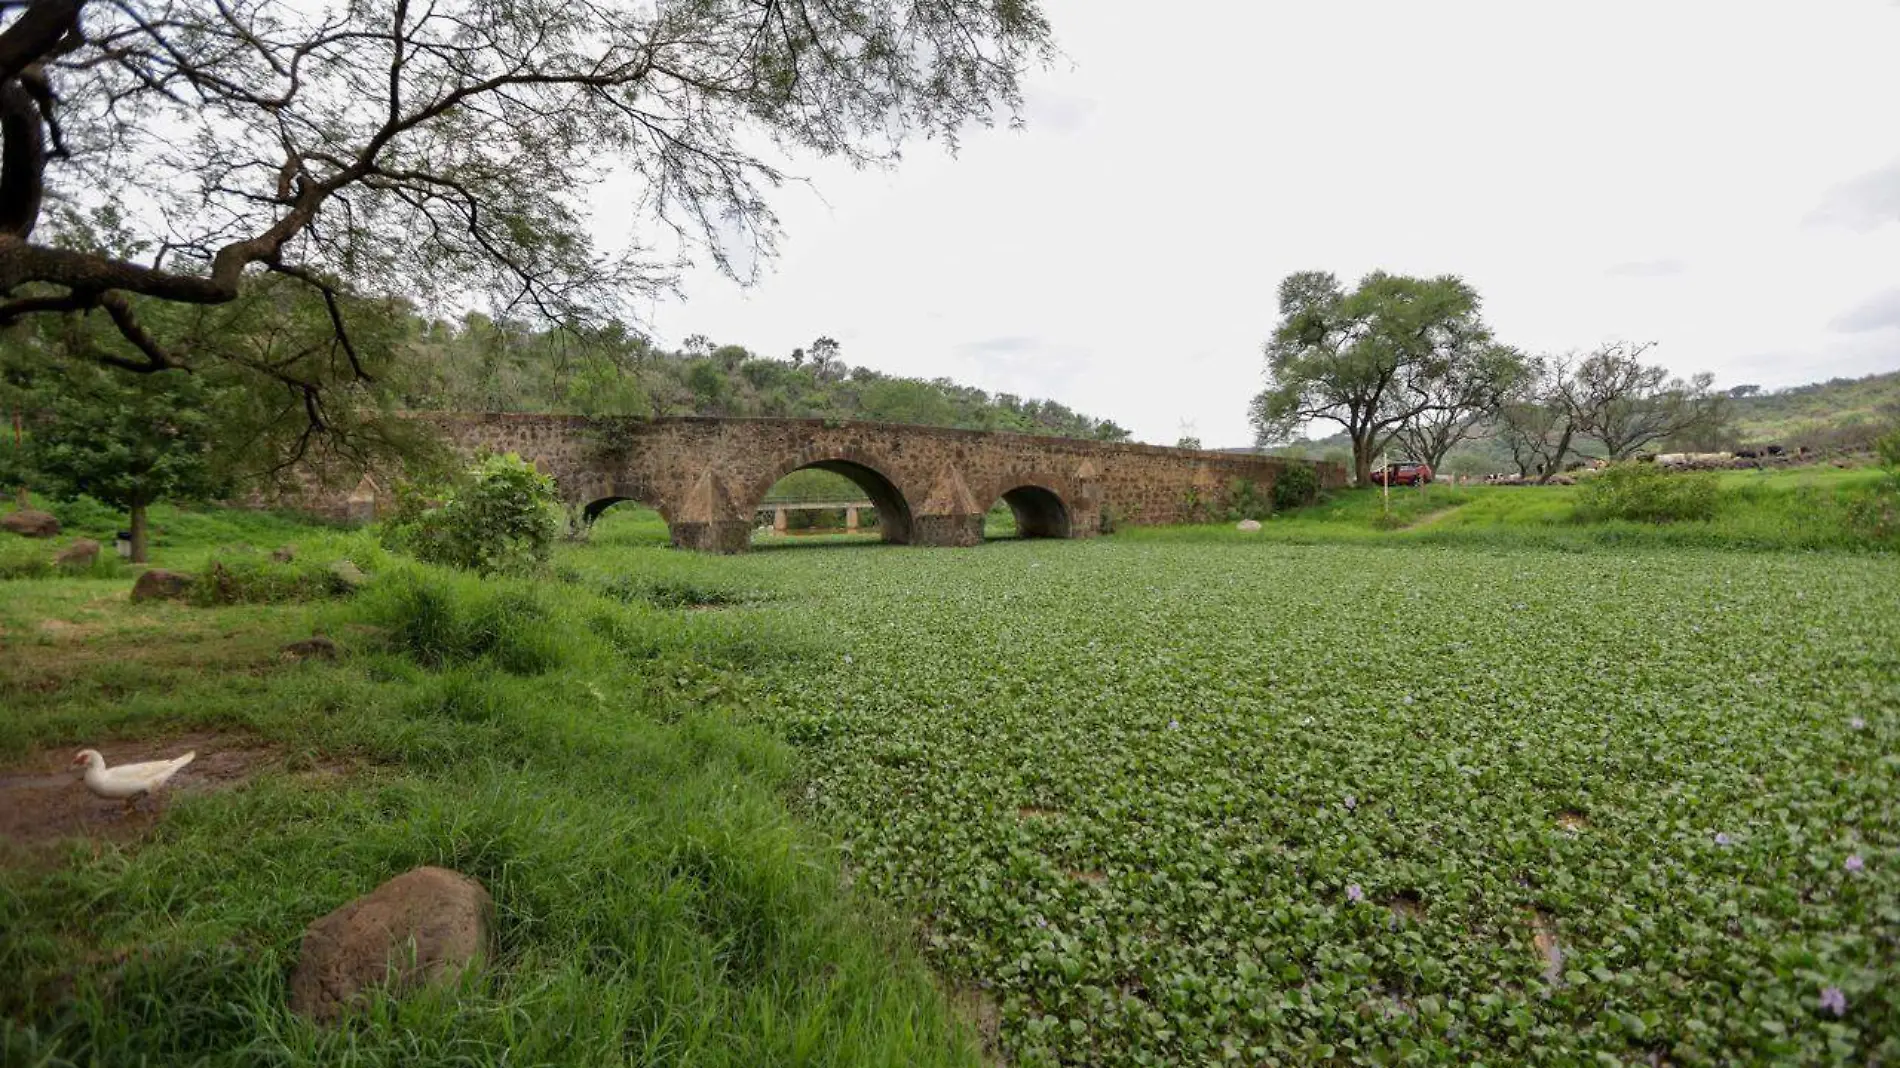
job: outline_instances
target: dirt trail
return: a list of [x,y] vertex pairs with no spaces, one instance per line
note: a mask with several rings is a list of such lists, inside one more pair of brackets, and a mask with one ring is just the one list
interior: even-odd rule
[[1420,529],[1434,524],[1459,511],[1465,506],[1461,504],[1446,507],[1427,513],[1411,523],[1399,529],[1405,531]]

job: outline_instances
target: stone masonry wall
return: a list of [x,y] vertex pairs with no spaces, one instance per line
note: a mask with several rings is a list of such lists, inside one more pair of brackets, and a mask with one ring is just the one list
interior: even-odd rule
[[[924,544],[973,544],[981,540],[983,514],[1001,497],[1021,487],[1038,487],[1060,501],[1069,536],[1084,537],[1099,532],[1105,512],[1119,523],[1146,525],[1184,522],[1218,513],[1234,480],[1253,481],[1264,494],[1293,461],[1270,457],[893,424],[804,420],[685,418],[611,421],[569,416],[425,414],[453,446],[469,456],[481,451],[516,452],[554,478],[561,497],[588,516],[616,500],[637,500],[661,511],[679,545],[718,551],[742,551],[749,538],[754,515],[770,486],[794,469],[816,465],[851,476],[878,506],[886,539]],[[1325,488],[1344,486],[1347,471],[1339,464],[1313,463]]]

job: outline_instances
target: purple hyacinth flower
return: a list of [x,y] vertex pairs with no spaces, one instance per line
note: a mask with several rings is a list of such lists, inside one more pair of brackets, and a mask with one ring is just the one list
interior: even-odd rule
[[1831,1012],[1837,1017],[1843,1016],[1846,1012],[1847,1004],[1844,993],[1839,987],[1829,986],[1822,991],[1819,998],[1819,1006],[1824,1010]]
[[1853,872],[1857,872],[1862,870],[1864,866],[1864,860],[1860,855],[1856,854],[1847,857],[1844,863],[1844,868],[1848,871]]
[[1168,730],[1178,730],[1180,727],[1179,721],[1171,719],[1168,725]]
[[1865,729],[1866,723],[1864,718],[1856,716],[1849,720],[1850,729],[1857,731]]
[[1725,847],[1731,845],[1733,841],[1732,837],[1724,832],[1718,832],[1714,837],[1714,841],[1716,845]]
[[1344,807],[1349,811],[1355,810],[1357,802],[1355,795],[1346,795],[1343,801]]
[[1365,896],[1361,887],[1357,884],[1349,884],[1346,888],[1346,895],[1349,901],[1356,903],[1362,902]]

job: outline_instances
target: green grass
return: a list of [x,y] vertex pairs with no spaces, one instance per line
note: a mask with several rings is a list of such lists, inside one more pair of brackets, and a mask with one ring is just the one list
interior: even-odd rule
[[[213,608],[125,603],[126,578],[11,581],[0,615],[0,760],[54,748],[209,728],[275,746],[286,758],[239,791],[176,798],[158,834],[146,843],[72,852],[62,868],[0,866],[1,1061],[11,1064],[258,1063],[451,1064],[967,1064],[976,1061],[972,1036],[876,908],[841,891],[830,845],[791,821],[784,801],[799,775],[788,750],[748,715],[742,673],[802,654],[811,638],[775,635],[758,619],[695,620],[565,583],[495,582],[394,565],[353,601]],[[318,1031],[286,1012],[286,981],[304,924],[395,874],[431,862],[480,877],[498,901],[498,951],[492,968],[457,997],[386,1003],[352,1029]],[[340,665],[279,663],[276,646],[316,631],[331,633],[354,654]],[[209,548],[182,544],[159,552],[157,564],[200,558]],[[257,526],[235,516],[214,538]],[[47,619],[83,629],[49,631]]]
[[[657,515],[623,505],[557,555],[551,581],[481,581],[372,556],[372,586],[351,600],[203,608],[124,604],[125,577],[22,580],[0,585],[0,755],[208,726],[244,731],[281,748],[285,761],[240,791],[179,798],[155,839],[71,855],[58,872],[0,868],[0,970],[22,978],[0,995],[8,1063],[281,1062],[637,1064],[973,1064],[973,1040],[943,991],[994,1003],[1010,1063],[1883,1063],[1900,1059],[1893,930],[1900,917],[1900,558],[1794,530],[1804,506],[1873,493],[1875,475],[1830,470],[1795,477],[1724,475],[1724,511],[1702,525],[1577,524],[1565,488],[1394,491],[1396,525],[1381,528],[1376,494],[1346,494],[1243,535],[1228,524],[950,550],[814,543],[727,559],[672,552]],[[283,1011],[284,982],[305,922],[417,863],[442,863],[480,876],[501,904],[496,966],[459,995],[386,1004],[350,1031],[317,1032]],[[342,664],[281,665],[275,646],[321,629],[352,650]],[[253,519],[205,513],[211,544],[169,544],[156,562],[203,559]],[[368,535],[304,530],[285,538],[337,555],[369,556]],[[1564,957],[1552,976],[1538,932],[1552,933]],[[1838,1019],[1819,999],[1833,987],[1847,1000]]]
[[1260,533],[1240,533],[1230,524],[1177,528],[1130,528],[1125,536],[1137,539],[1224,541],[1270,540],[1298,544],[1405,544],[1588,551],[1634,547],[1868,552],[1900,551],[1900,490],[1891,476],[1876,468],[1811,467],[1769,471],[1722,472],[1716,514],[1712,520],[1661,524],[1620,521],[1581,522],[1577,517],[1576,487],[1550,486],[1433,485],[1423,489],[1395,488],[1390,495],[1390,520],[1384,520],[1386,504],[1377,488],[1337,491],[1329,500],[1268,519]]

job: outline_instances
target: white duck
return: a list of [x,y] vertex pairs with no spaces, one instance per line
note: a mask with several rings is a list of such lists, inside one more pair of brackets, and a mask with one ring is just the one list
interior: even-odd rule
[[91,792],[99,797],[126,801],[128,811],[138,798],[147,796],[160,789],[180,770],[195,758],[195,750],[177,758],[109,767],[101,754],[97,750],[85,749],[76,754],[72,764],[85,766],[84,783]]

